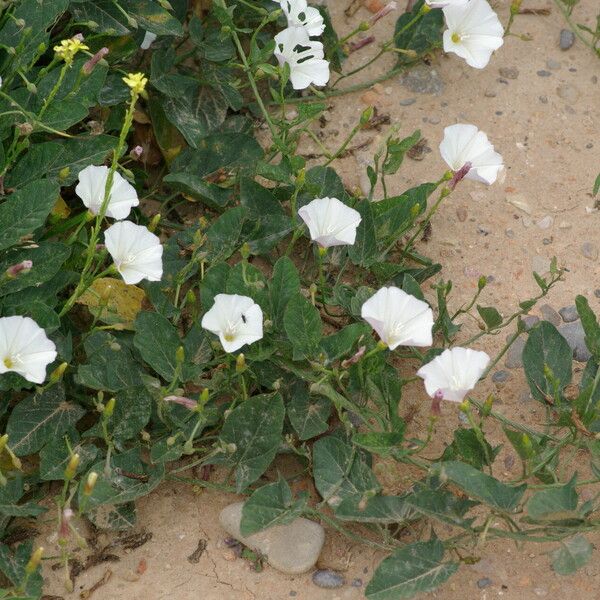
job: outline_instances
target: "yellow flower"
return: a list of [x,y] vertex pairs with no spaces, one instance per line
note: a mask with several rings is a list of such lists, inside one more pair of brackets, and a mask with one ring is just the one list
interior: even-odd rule
[[54,50],[58,57],[64,60],[66,64],[71,64],[76,54],[80,51],[89,50],[89,47],[76,38],[72,38],[70,39],[62,40],[59,45],[55,46]]
[[139,73],[131,73],[122,79],[128,87],[136,94],[142,94],[144,91],[148,80],[143,73],[137,72]]

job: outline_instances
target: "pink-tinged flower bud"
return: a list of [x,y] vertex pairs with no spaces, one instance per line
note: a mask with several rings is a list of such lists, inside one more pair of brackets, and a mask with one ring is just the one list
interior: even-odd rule
[[90,75],[97,63],[102,59],[109,53],[109,48],[104,47],[99,50],[83,65],[82,70],[85,75]]
[[19,273],[23,273],[27,272],[32,269],[33,263],[31,260],[25,260],[21,262],[11,266],[6,270],[7,277],[11,278],[15,278]]
[[341,363],[342,368],[347,368],[352,365],[357,363],[362,357],[365,354],[366,348],[363,344],[351,358],[343,360]]
[[442,390],[437,390],[434,395],[432,399],[431,408],[431,414],[435,416],[441,416],[441,402],[443,399],[443,394]]
[[376,38],[373,36],[368,36],[356,41],[350,41],[348,45],[350,53],[354,52],[361,49],[366,46],[374,42]]
[[390,2],[380,10],[371,17],[370,21],[371,25],[378,21],[397,9],[397,3],[394,1]]
[[458,183],[464,179],[471,169],[472,165],[470,162],[466,162],[458,171],[455,171],[453,176],[448,185],[451,190],[455,189]]
[[59,529],[59,540],[67,541],[70,536],[70,521],[74,514],[72,509],[66,507],[62,512]]
[[106,246],[103,244],[96,244],[96,248],[95,248],[97,252],[98,252],[102,251],[106,249]]
[[136,145],[130,152],[130,156],[133,160],[137,160],[142,156],[143,152],[143,147],[139,145]]
[[164,401],[167,402],[178,404],[192,410],[196,409],[197,405],[197,402],[191,399],[186,397],[178,396],[171,395],[164,398]]
[[74,35],[72,39],[77,40],[78,40],[81,42],[85,41],[84,40],[84,37],[82,33],[78,33]]

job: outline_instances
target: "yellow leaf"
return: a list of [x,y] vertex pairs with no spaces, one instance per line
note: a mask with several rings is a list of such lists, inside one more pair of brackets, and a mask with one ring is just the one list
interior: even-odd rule
[[51,215],[60,219],[65,219],[69,217],[71,211],[70,209],[61,196],[59,196],[58,199],[51,212]]
[[98,320],[111,325],[117,325],[117,329],[133,329],[133,322],[140,311],[145,297],[144,291],[136,286],[126,284],[120,279],[106,277],[96,280],[76,302],[87,306],[89,310]]

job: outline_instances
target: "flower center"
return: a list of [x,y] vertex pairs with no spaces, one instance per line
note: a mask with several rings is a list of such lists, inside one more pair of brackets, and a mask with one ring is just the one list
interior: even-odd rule
[[231,342],[235,340],[235,333],[229,330],[224,333],[224,339],[229,342]]
[[5,357],[3,361],[4,366],[8,369],[12,369],[14,367],[14,363],[12,359],[9,357]]
[[453,42],[457,44],[460,43],[461,39],[462,39],[459,33],[454,32],[451,37],[452,41]]

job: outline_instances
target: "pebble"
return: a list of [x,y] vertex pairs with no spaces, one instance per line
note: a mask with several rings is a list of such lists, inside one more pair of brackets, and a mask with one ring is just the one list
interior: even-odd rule
[[542,238],[544,239],[542,241],[543,245],[551,245],[553,241],[553,238],[551,237],[549,238]]
[[406,99],[400,100],[399,104],[402,106],[409,106],[415,103],[416,102],[416,98],[408,98]]
[[510,377],[510,373],[505,370],[501,370],[494,373],[491,378],[493,382],[499,384],[503,384],[507,382]]
[[493,98],[497,95],[495,91],[491,90],[487,90],[484,92],[484,96],[489,98]]
[[483,589],[492,585],[492,581],[490,578],[484,577],[486,578],[482,578],[477,581],[477,586],[479,589]]
[[553,217],[549,215],[546,215],[546,216],[538,220],[536,224],[538,228],[542,229],[543,230],[547,229],[551,227],[554,221]]
[[505,234],[509,239],[513,239],[515,236],[514,230],[510,228],[508,228],[505,230]]
[[460,222],[464,222],[467,218],[468,214],[466,208],[463,206],[459,206],[456,210],[457,217]]
[[540,320],[539,316],[533,315],[527,315],[522,319],[525,326],[525,329],[528,331],[534,327]]
[[574,85],[564,84],[557,87],[557,95],[564,100],[568,102],[573,103],[577,101],[580,95],[579,91]]
[[293,590],[289,592],[289,596],[291,597],[295,597],[297,596],[297,592]]
[[526,339],[522,336],[519,336],[514,342],[509,349],[507,353],[505,362],[505,366],[510,369],[514,369],[519,368],[523,366],[522,358],[522,354]]
[[515,193],[517,194],[511,194],[508,196],[506,196],[506,201],[513,206],[518,209],[530,215],[532,213],[532,209],[530,205],[527,201],[525,197],[521,194]]
[[566,340],[573,351],[573,355],[576,361],[585,362],[591,358],[591,355],[585,344],[585,333],[581,321],[577,319],[577,321],[566,323],[560,326],[558,330]]
[[355,580],[354,578],[350,585],[353,587],[358,588],[362,587],[363,585],[363,580],[359,578],[356,578]]
[[322,588],[333,589],[341,587],[346,583],[343,576],[335,571],[327,569],[328,570],[318,570],[313,573],[312,580],[315,585]]
[[584,257],[590,260],[597,260],[599,253],[597,246],[591,242],[584,242],[581,247],[581,252]]
[[499,72],[502,77],[513,80],[517,79],[519,75],[519,71],[516,67],[512,66],[514,67],[503,67],[499,69]]
[[242,536],[240,530],[243,502],[227,505],[220,513],[219,520],[222,527],[233,537],[246,546],[266,556],[269,563],[272,567],[282,572],[293,575],[303,573],[313,568],[318,558],[324,543],[325,537],[324,529],[319,524],[304,518],[299,518],[288,524],[275,526],[247,537]]
[[564,51],[568,50],[574,45],[575,39],[575,34],[571,31],[567,29],[562,29],[560,32],[560,38],[559,42],[560,48]]
[[542,96],[539,96],[539,101],[543,104],[547,104],[548,102],[548,97],[544,95],[540,95]]
[[600,298],[600,288],[598,288],[594,290],[594,296],[598,298]]
[[558,226],[560,230],[567,230],[572,228],[572,224],[569,222],[565,221],[561,221]]
[[540,587],[538,587],[533,590],[537,597],[544,597],[548,595],[548,591],[544,588]]
[[436,125],[440,123],[441,121],[442,120],[438,117],[434,116],[435,117],[429,117],[428,121],[429,121],[430,124]]
[[539,70],[536,72],[538,76],[543,77],[549,77],[553,74],[549,71],[545,70],[541,69],[543,70]]
[[401,79],[402,84],[413,92],[424,94],[440,94],[444,89],[445,85],[437,70],[422,64],[408,71]]
[[542,319],[549,322],[557,328],[561,323],[561,318],[559,314],[553,307],[548,304],[545,304],[540,307],[540,312],[542,316]]
[[577,309],[575,305],[571,305],[562,308],[558,311],[564,322],[568,323],[573,322],[579,319],[579,315]]
[[561,63],[551,58],[548,58],[546,62],[547,67],[552,70],[559,70],[561,67]]

